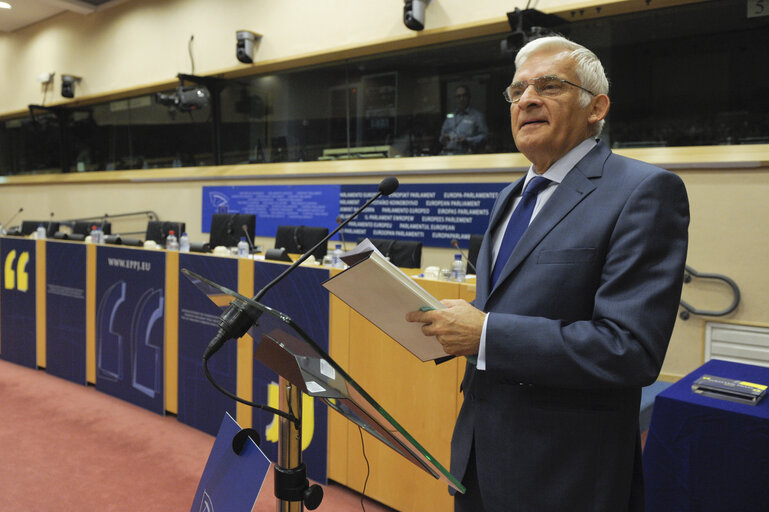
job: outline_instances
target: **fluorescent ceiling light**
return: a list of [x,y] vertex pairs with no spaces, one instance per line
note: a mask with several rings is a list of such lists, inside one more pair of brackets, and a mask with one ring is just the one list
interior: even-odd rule
[[11,5],[10,4],[6,2],[0,1],[0,9],[11,9]]

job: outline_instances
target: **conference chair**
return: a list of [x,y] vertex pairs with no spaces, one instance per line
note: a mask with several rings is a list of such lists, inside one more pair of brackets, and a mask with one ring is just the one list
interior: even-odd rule
[[100,221],[76,221],[72,227],[72,234],[82,235],[87,236],[91,233],[93,226],[99,226],[102,230],[105,235],[111,235],[111,222],[107,221],[104,222]]
[[145,240],[150,240],[154,241],[159,245],[165,247],[166,238],[172,229],[177,237],[178,238],[184,232],[186,231],[186,224],[183,222],[159,221],[148,221],[145,237]]
[[218,246],[231,247],[236,247],[242,236],[246,238],[251,247],[255,233],[256,216],[253,214],[217,213],[212,216],[210,231],[209,245],[212,250]]
[[46,237],[53,238],[56,232],[59,231],[60,223],[55,221],[23,221],[21,225],[19,234],[22,236],[27,236],[33,233],[37,230],[38,226],[42,224],[46,229]]
[[390,262],[397,267],[408,268],[421,268],[422,242],[387,239],[377,239],[369,238],[372,243],[384,256],[389,258]]
[[[284,248],[287,253],[302,254],[308,251],[328,235],[330,229],[323,227],[318,227],[298,225],[285,225],[283,226],[278,226],[275,241],[275,248]],[[326,245],[321,245],[312,254],[317,261],[321,261],[328,251]]]

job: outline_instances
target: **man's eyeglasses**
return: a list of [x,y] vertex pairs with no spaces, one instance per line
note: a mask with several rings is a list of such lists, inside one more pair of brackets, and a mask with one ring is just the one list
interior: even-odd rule
[[524,92],[528,86],[532,85],[540,96],[551,97],[560,95],[564,90],[566,84],[576,87],[594,96],[596,95],[592,91],[566,80],[560,78],[556,76],[543,76],[529,81],[521,81],[515,82],[510,85],[503,91],[503,95],[506,101],[514,104],[519,102]]

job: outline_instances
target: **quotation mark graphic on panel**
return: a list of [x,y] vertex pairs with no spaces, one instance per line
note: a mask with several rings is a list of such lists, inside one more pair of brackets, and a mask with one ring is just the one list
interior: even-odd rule
[[11,290],[15,289],[21,292],[27,292],[29,288],[29,277],[26,268],[30,257],[29,252],[22,252],[19,256],[17,261],[16,256],[16,250],[11,250],[6,258],[4,265],[4,288]]

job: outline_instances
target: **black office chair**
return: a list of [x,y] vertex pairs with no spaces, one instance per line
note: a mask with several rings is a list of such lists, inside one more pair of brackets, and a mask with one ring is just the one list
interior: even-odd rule
[[[217,213],[212,216],[210,231],[209,245],[212,249],[219,246],[230,247],[236,247],[242,236],[245,237],[251,246],[255,232],[256,215],[252,214]],[[246,229],[242,229],[245,225]],[[246,231],[248,235],[246,238]]]
[[60,223],[53,221],[23,221],[20,230],[19,234],[26,237],[36,231],[39,225],[43,225],[46,229],[46,238],[54,238],[55,233],[59,231]]
[[[329,228],[298,225],[300,226],[278,226],[275,241],[275,248],[284,248],[287,253],[302,254],[308,251],[321,241],[329,232]],[[326,245],[321,245],[312,254],[316,260],[321,261],[328,251]]]
[[93,226],[99,226],[102,230],[105,235],[111,235],[111,222],[105,221],[106,222],[96,221],[76,221],[72,227],[72,233],[75,234],[87,236],[91,233]]
[[476,264],[478,255],[483,238],[483,234],[472,234],[469,239],[468,258],[468,264],[466,270],[467,274],[476,274]]
[[161,246],[165,246],[166,238],[171,230],[173,230],[178,239],[186,230],[186,224],[183,222],[159,221],[148,221],[145,240],[152,240]]
[[384,256],[388,257],[391,263],[397,267],[408,268],[421,268],[422,242],[387,239],[374,239],[369,239],[372,243]]

